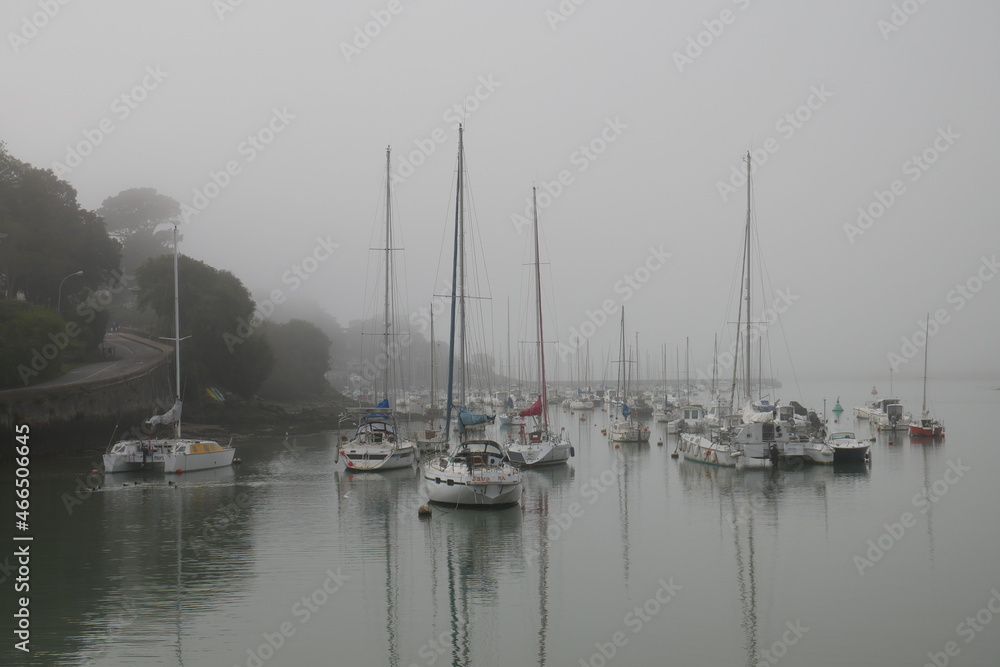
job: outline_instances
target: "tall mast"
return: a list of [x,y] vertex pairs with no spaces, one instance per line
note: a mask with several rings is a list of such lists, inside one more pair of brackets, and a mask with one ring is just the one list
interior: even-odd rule
[[536,310],[539,368],[539,375],[541,382],[540,396],[542,403],[543,428],[548,431],[547,406],[547,395],[545,369],[543,324],[542,317],[542,295],[540,277],[540,266],[539,237],[536,192],[537,188],[533,186],[533,219],[535,266],[536,298]]
[[449,440],[453,402],[456,325],[456,307],[458,300],[458,270],[460,254],[461,219],[462,201],[461,197],[462,183],[463,125],[459,125],[458,171],[455,222],[455,229],[453,253],[453,269],[451,290],[449,349],[448,383],[445,422],[445,442]]
[[747,172],[747,213],[745,239],[746,297],[745,295],[747,321],[745,359],[746,369],[745,387],[747,401],[751,400],[751,329],[750,325],[751,311],[751,185],[751,175],[752,167],[750,150],[746,154]]
[[686,403],[690,405],[690,380],[689,357],[689,337],[686,337],[686,358],[685,362],[686,374],[685,385]]
[[[174,253],[173,264],[174,274],[173,278],[174,284],[174,332],[175,354],[175,392],[176,396],[175,405],[182,406],[181,389],[181,363],[180,348],[179,299],[178,258],[178,233],[176,222],[173,228],[173,237]],[[182,410],[178,410],[177,418],[175,424],[175,430],[176,438],[181,439],[181,414]]]
[[713,399],[717,398],[717,393],[718,389],[717,384],[717,373],[718,369],[717,356],[718,345],[717,338],[717,332],[715,335],[713,353],[713,367],[712,390],[712,395]]
[[636,352],[635,361],[635,379],[634,386],[637,393],[637,401],[641,395],[640,382],[639,367],[640,363],[639,361],[640,357],[639,353],[638,332],[635,332],[635,348]]
[[624,405],[625,401],[624,393],[627,389],[625,370],[625,336],[624,313],[624,306],[622,306],[620,340],[620,355],[618,381],[618,398]]
[[929,338],[928,334],[929,326],[929,312],[925,324],[925,352],[923,386],[922,415],[923,417],[927,417],[927,403],[926,399],[927,379],[927,366],[928,356]]
[[385,365],[383,381],[384,398],[389,398],[390,359],[389,353],[390,349],[389,341],[390,331],[390,294],[392,231],[391,224],[391,162],[390,157],[391,147],[386,148],[386,197],[385,206],[386,210],[385,229],[386,246],[384,250],[385,254],[385,290],[383,334],[383,352],[385,356]]
[[431,344],[430,353],[430,398],[429,405],[430,427],[434,430],[434,412],[435,390],[435,377],[436,373],[435,360],[435,353],[436,343],[434,333],[433,302],[430,309],[430,340]]
[[461,339],[460,352],[460,377],[461,381],[460,402],[462,406],[467,406],[467,389],[468,369],[467,364],[465,282],[466,276],[465,253],[464,224],[464,160],[463,129],[460,125],[459,132],[459,150],[458,161],[456,225],[458,237],[459,248],[458,259],[460,266],[458,274],[459,286],[460,335]]
[[[510,300],[508,295],[507,302],[507,331],[506,352],[507,362],[506,366],[507,386],[507,401],[512,401],[511,394],[511,372],[512,368],[511,357],[510,334]],[[507,410],[508,408],[505,401],[504,409]]]

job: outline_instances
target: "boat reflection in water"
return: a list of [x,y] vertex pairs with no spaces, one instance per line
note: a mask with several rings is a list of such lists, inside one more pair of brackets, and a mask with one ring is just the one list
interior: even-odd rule
[[474,656],[503,656],[505,642],[495,621],[497,608],[522,605],[519,589],[502,586],[501,581],[522,578],[531,567],[525,562],[522,532],[522,511],[520,507],[484,511],[461,509],[435,508],[433,519],[420,524],[425,532],[425,544],[430,553],[430,607],[415,624],[419,627],[418,634],[425,632],[427,637],[444,638],[430,649],[425,645],[417,657],[424,665],[431,658],[444,664],[465,665],[474,664]]
[[762,564],[759,554],[779,554],[789,549],[793,535],[804,533],[802,521],[821,526],[828,539],[831,489],[836,498],[863,495],[870,479],[870,468],[866,464],[825,466],[802,465],[774,468],[739,468],[712,466],[681,460],[678,465],[684,498],[717,509],[722,550],[719,560],[711,564],[735,573],[736,596],[740,604],[740,620],[747,666],[759,664],[763,650],[769,647],[771,638],[763,639],[761,630],[782,623],[761,610],[772,608],[775,587],[782,586],[781,570],[772,559]]

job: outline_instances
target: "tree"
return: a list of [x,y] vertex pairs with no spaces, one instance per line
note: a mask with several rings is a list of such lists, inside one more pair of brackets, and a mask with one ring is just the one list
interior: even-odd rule
[[81,331],[72,324],[67,324],[49,309],[22,302],[0,300],[0,387],[20,387],[57,377],[61,372],[61,355],[64,350],[80,346],[78,335]]
[[111,236],[121,243],[123,250],[123,268],[128,273],[134,272],[142,263],[149,259],[168,252],[172,249],[172,226],[180,217],[180,204],[171,197],[160,194],[152,187],[125,189],[117,195],[106,198],[97,212],[103,219]]
[[[66,182],[57,178],[51,170],[38,169],[16,159],[7,152],[4,144],[0,143],[0,235],[0,266],[3,270],[5,295],[10,298],[21,292],[30,303],[55,307],[60,297],[60,284],[64,287],[61,294],[63,303],[71,303],[76,295],[114,286],[120,281],[121,246],[109,236],[102,220],[95,213],[79,208],[76,190]],[[83,274],[62,282],[65,277],[82,270]]]
[[[236,275],[182,255],[179,259],[179,301],[181,338],[191,337],[182,342],[182,370],[186,376],[193,378],[198,388],[217,384],[247,398],[251,397],[271,371],[275,358],[262,336],[242,335],[253,315],[255,304],[246,288]],[[173,289],[173,256],[162,255],[145,262],[136,272],[139,289],[139,308],[152,307],[158,318],[157,332],[164,337],[173,337],[174,294]],[[232,344],[234,337],[240,343]]]
[[320,328],[308,321],[295,319],[283,324],[266,323],[255,336],[262,333],[273,352],[275,360],[273,371],[260,388],[260,394],[276,399],[294,399],[309,396],[321,396],[329,390],[330,386],[325,377],[329,364],[330,339]]

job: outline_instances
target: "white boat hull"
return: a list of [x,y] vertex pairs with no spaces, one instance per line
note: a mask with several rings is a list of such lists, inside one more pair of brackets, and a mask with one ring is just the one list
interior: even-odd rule
[[499,506],[516,504],[521,500],[522,485],[519,473],[499,470],[489,471],[477,470],[471,475],[465,465],[448,464],[442,467],[428,466],[424,472],[424,486],[429,501],[448,505]]
[[165,457],[164,466],[166,472],[173,472],[177,473],[225,467],[232,464],[235,453],[234,449],[230,448],[222,451],[213,452],[169,454]]
[[609,437],[612,442],[623,443],[641,443],[649,441],[649,432],[648,428],[644,428],[627,422],[615,422],[609,429]]
[[486,440],[463,442],[455,447],[450,456],[434,458],[425,463],[423,471],[424,484],[428,499],[432,502],[458,506],[491,506],[496,507],[515,504],[520,501],[522,487],[521,472],[505,460],[505,453],[497,442]]
[[681,435],[677,450],[684,459],[700,463],[725,467],[735,467],[741,457],[740,452],[727,445],[721,445],[699,435],[686,433]]
[[358,445],[353,447],[349,444],[340,449],[339,455],[344,463],[346,469],[354,471],[366,471],[385,470],[402,468],[413,465],[416,460],[416,447],[411,444],[404,444],[394,447]]
[[167,472],[183,472],[219,468],[231,465],[235,456],[235,448],[219,446],[216,442],[196,440],[157,439],[149,441],[124,441],[115,444],[109,452],[103,455],[105,471],[110,473],[135,471],[147,469],[161,469]]
[[521,467],[525,466],[533,467],[566,463],[574,453],[573,449],[570,443],[566,441],[555,443],[550,442],[536,443],[513,443],[507,446],[507,456],[513,464]]

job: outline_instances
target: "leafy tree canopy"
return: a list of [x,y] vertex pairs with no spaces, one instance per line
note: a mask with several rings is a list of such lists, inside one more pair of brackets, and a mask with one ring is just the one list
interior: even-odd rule
[[171,197],[160,194],[152,187],[127,189],[112,197],[108,197],[97,212],[103,219],[111,236],[120,242],[123,248],[123,265],[126,272],[133,272],[146,260],[168,252],[172,249],[172,226],[180,217],[180,204]]
[[[233,274],[182,255],[179,259],[179,286],[180,338],[190,338],[181,343],[182,372],[199,387],[218,385],[245,397],[252,396],[270,372],[275,360],[266,341],[260,336],[244,335],[256,305],[242,282]],[[137,271],[140,308],[152,307],[159,318],[158,333],[164,337],[173,337],[174,294],[173,289],[173,256],[162,255],[145,262]]]
[[[109,236],[102,220],[96,213],[79,208],[76,190],[66,182],[57,178],[51,170],[35,168],[11,156],[0,141],[0,234],[5,234],[0,241],[0,267],[3,273],[5,297],[12,298],[20,291],[30,303],[55,307],[60,297],[59,286],[63,283],[62,298],[65,304],[75,295],[114,285],[120,280],[121,245]],[[66,277],[83,270],[83,275]]]

